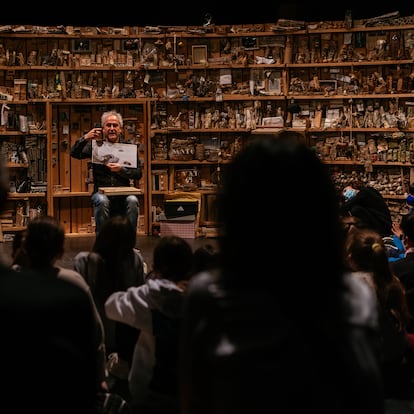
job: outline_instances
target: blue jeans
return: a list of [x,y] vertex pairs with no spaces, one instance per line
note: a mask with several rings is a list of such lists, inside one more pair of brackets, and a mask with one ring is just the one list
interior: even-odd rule
[[92,195],[91,199],[94,207],[95,229],[95,233],[98,234],[104,221],[110,217],[118,214],[122,215],[126,215],[129,220],[137,232],[139,212],[139,200],[135,195],[121,196],[115,196],[109,197],[101,193],[97,192]]

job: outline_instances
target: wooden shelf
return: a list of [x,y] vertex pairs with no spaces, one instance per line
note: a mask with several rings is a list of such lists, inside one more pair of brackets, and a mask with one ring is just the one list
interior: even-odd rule
[[46,197],[46,193],[44,192],[37,192],[35,193],[8,193],[8,199],[21,199],[38,198],[42,198]]
[[63,192],[53,193],[53,197],[56,198],[77,197],[84,197],[88,196],[90,197],[92,193],[88,192],[74,192],[66,191],[68,192]]

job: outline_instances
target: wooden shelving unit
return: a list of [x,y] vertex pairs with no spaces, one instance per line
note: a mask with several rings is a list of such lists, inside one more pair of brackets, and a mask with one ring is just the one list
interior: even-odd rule
[[[410,182],[414,182],[414,25],[385,20],[372,27],[361,19],[349,27],[343,22],[305,22],[302,27],[293,29],[272,23],[236,26],[91,28],[85,27],[60,29],[29,27],[23,32],[0,32],[0,97],[12,114],[0,132],[0,140],[18,144],[29,138],[45,141],[45,175],[46,189],[41,196],[30,192],[25,201],[45,198],[47,213],[59,218],[70,236],[93,232],[90,180],[87,161],[70,159],[69,150],[75,140],[99,121],[103,110],[116,109],[124,115],[125,137],[138,141],[144,168],[143,179],[133,185],[140,189],[141,219],[139,233],[150,234],[159,228],[159,217],[166,199],[181,191],[201,194],[198,235],[215,234],[218,227],[215,200],[223,170],[238,151],[259,133],[278,132],[282,127],[302,131],[305,140],[334,171],[365,174],[390,201],[402,204]],[[27,170],[31,165],[14,161],[11,170]],[[19,120],[27,121],[28,130],[22,130]],[[20,198],[13,196],[10,201],[17,204]]]

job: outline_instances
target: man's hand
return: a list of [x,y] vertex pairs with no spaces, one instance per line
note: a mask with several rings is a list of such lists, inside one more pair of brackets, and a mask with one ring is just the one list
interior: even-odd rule
[[120,164],[118,163],[109,163],[105,165],[113,172],[119,172],[121,169],[122,168]]
[[96,139],[102,135],[102,128],[92,128],[89,132],[84,135],[84,139],[89,140]]

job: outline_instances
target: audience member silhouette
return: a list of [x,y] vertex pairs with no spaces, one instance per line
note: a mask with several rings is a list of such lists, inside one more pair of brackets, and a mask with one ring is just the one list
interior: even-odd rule
[[192,273],[195,274],[207,270],[215,268],[219,262],[219,253],[217,249],[211,244],[207,243],[195,249],[193,255],[193,269]]
[[400,281],[392,272],[383,240],[379,232],[366,228],[354,227],[350,228],[347,234],[345,249],[345,256],[346,264],[352,272],[353,276],[363,281],[371,288],[377,299],[379,322],[378,348],[380,356],[385,388],[385,395],[389,398],[414,397],[414,364],[413,351],[409,346],[409,340],[407,332],[407,326],[411,319],[404,288]]
[[[50,273],[35,269],[16,272],[4,264],[0,264],[0,319],[2,330],[2,339],[0,343],[0,352],[3,358],[1,370],[4,380],[2,384],[3,406],[5,410],[22,413],[37,412],[45,414],[71,414],[75,413],[88,414],[95,412],[96,402],[96,343],[94,311],[89,296],[83,289],[63,279],[51,277]],[[9,184],[8,171],[0,160],[0,211],[4,209]]]
[[349,215],[356,217],[364,224],[368,227],[378,232],[382,237],[386,237],[392,235],[392,219],[390,211],[386,202],[379,191],[373,187],[364,184],[358,181],[354,181],[351,185],[346,186],[343,190],[341,207],[340,208],[340,215],[345,216]]
[[[375,304],[373,294],[362,284],[345,275],[343,263],[344,234],[339,218],[338,197],[329,172],[311,148],[301,143],[302,135],[284,130],[276,136],[257,136],[223,169],[222,186],[218,199],[218,212],[222,230],[219,240],[220,262],[219,270],[200,273],[191,279],[185,297],[179,368],[181,410],[183,414],[209,414],[214,413],[247,414],[271,411],[296,414],[314,411],[320,414],[351,414],[382,413],[384,408],[381,376],[374,341],[376,328],[371,325],[376,316],[374,305],[366,308],[366,303]],[[269,204],[269,194],[273,194],[274,201]],[[265,244],[260,242],[265,237],[269,239]]]
[[408,305],[411,315],[411,319],[407,329],[409,333],[414,333],[414,210],[402,216],[399,228],[402,234],[402,240],[405,251],[405,257],[391,263],[391,268],[394,274],[399,278],[405,289]]
[[103,324],[96,306],[89,286],[80,274],[74,270],[61,267],[56,265],[56,261],[61,258],[64,252],[65,231],[62,225],[53,216],[38,216],[28,222],[27,228],[22,243],[22,248],[28,264],[27,268],[37,270],[51,279],[58,278],[73,284],[85,291],[89,298],[94,311],[95,321],[95,326],[94,330],[95,334],[96,354],[95,358],[96,368],[97,391],[102,389],[106,389],[106,361],[105,334]]
[[193,252],[191,246],[186,240],[176,236],[165,236],[158,240],[153,252],[153,268],[144,285],[130,288],[126,291],[113,293],[108,299],[105,305],[107,317],[134,327],[141,331],[136,345],[132,367],[130,371],[129,380],[131,396],[131,404],[135,413],[158,414],[179,414],[177,390],[178,386],[177,372],[178,358],[178,339],[183,297],[192,269]]
[[383,238],[387,253],[389,262],[400,259],[404,253],[404,249],[400,239],[395,235],[396,231],[396,223],[392,221],[391,213],[385,199],[377,189],[356,179],[344,188],[341,197],[340,210],[340,214],[344,217],[350,216],[358,219],[360,226],[369,228],[378,232]]
[[[140,331],[129,325],[111,320],[106,317],[104,306],[106,300],[113,292],[124,291],[133,286],[139,286],[144,283],[145,267],[144,260],[139,250],[135,248],[136,244],[136,231],[126,216],[115,216],[107,219],[102,225],[101,231],[97,235],[91,252],[85,251],[79,252],[74,259],[74,269],[82,275],[91,288],[97,307],[104,325],[106,347],[111,369],[109,370],[111,389],[115,390],[129,400],[129,397],[122,386],[123,380],[127,380],[128,371],[131,365],[134,348]],[[111,364],[115,360],[117,364]]]

